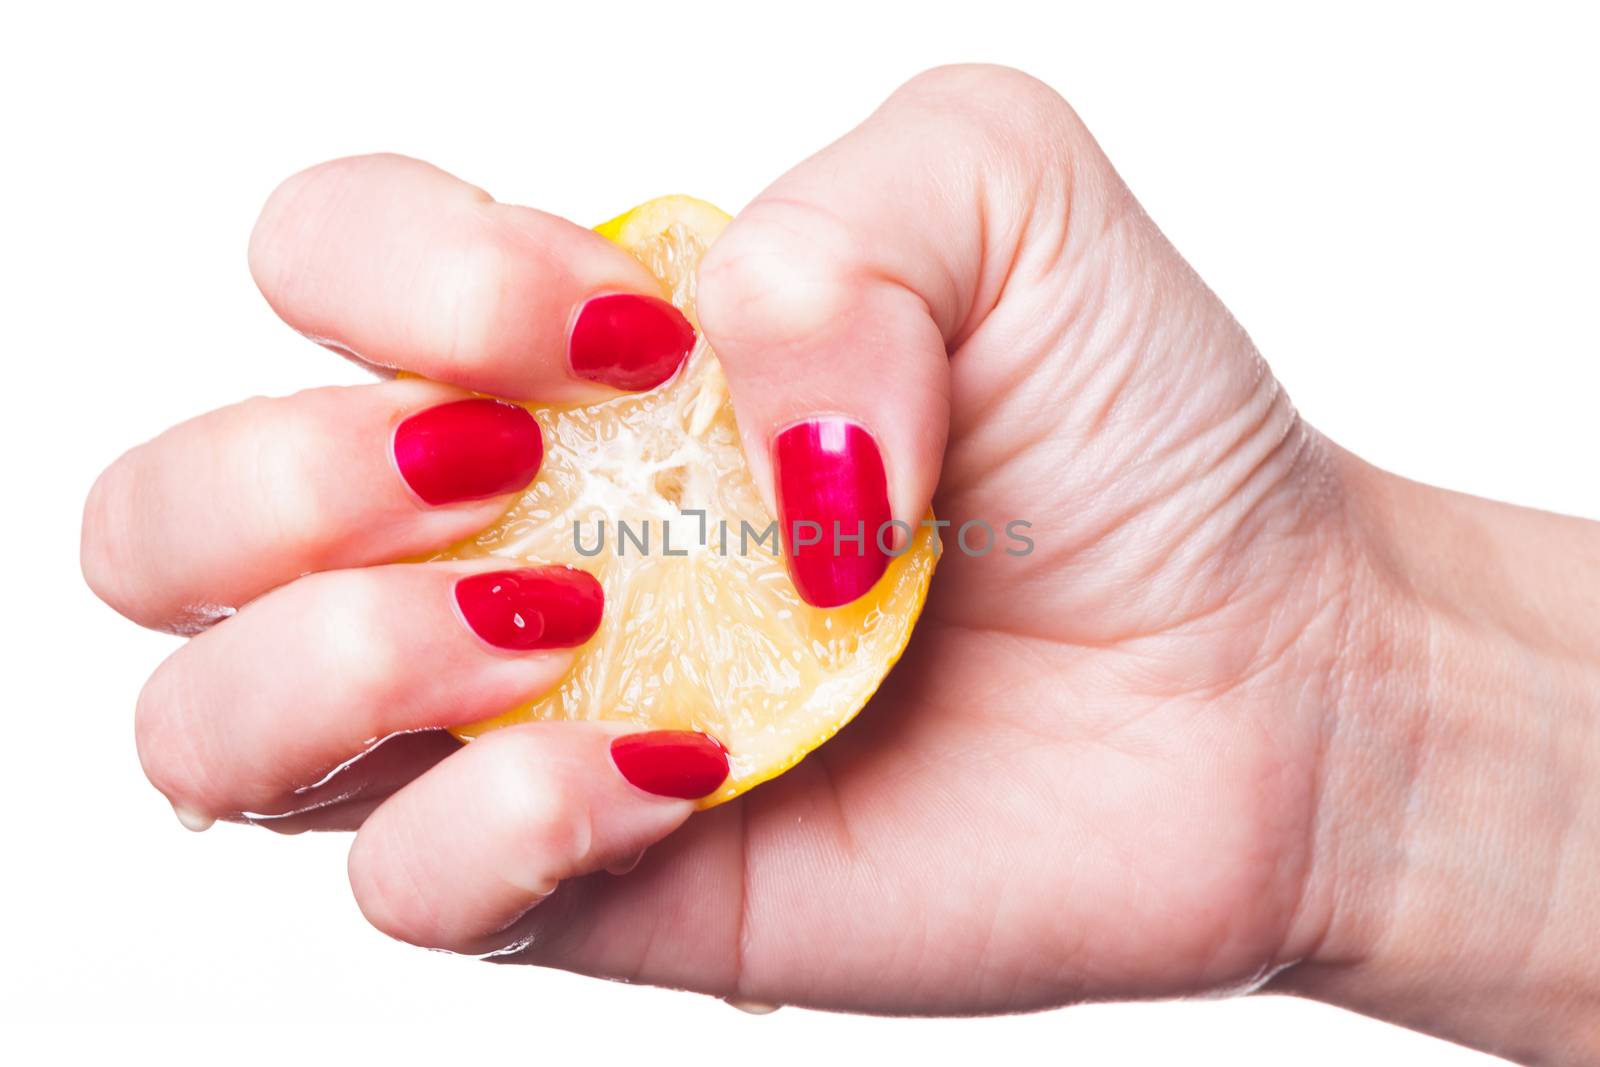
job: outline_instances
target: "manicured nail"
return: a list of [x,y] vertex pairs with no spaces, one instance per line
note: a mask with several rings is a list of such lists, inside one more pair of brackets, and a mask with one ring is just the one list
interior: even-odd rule
[[604,596],[600,584],[591,574],[577,569],[553,566],[474,574],[458,580],[453,593],[463,619],[476,635],[495,647],[518,651],[572,647],[583,643],[595,633],[602,619]]
[[180,824],[187,830],[197,833],[206,831],[215,824],[215,819],[173,803],[173,810]]
[[571,328],[568,352],[571,369],[577,376],[622,390],[639,391],[655,388],[676,373],[695,345],[695,329],[674,305],[661,299],[630,294],[610,294],[592,297],[581,306]]
[[729,767],[726,752],[718,742],[704,734],[692,731],[653,731],[622,736],[612,741],[609,751],[614,764],[623,777],[633,785],[652,794],[683,799],[698,799],[715,791],[728,777]]
[[396,465],[409,487],[427,504],[438,505],[493,497],[527,487],[539,470],[543,451],[542,436],[535,418],[523,407],[487,398],[473,398],[439,405],[406,418],[395,430],[392,447]]
[[827,608],[849,603],[870,590],[887,568],[890,558],[880,543],[891,545],[892,531],[885,468],[875,441],[861,425],[840,416],[811,419],[786,428],[775,437],[773,448],[779,519],[789,572],[799,594],[811,605]]

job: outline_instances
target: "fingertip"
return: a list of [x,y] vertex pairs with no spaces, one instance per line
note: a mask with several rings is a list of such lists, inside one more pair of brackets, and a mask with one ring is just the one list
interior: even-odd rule
[[694,810],[692,800],[668,794],[696,773],[695,787],[710,780],[707,753],[698,750],[697,772],[679,762],[676,774],[659,759],[651,782],[666,791],[657,793],[630,782],[613,760],[610,747],[620,735],[640,733],[625,723],[539,722],[494,731],[479,738],[391,797],[363,825],[350,858],[351,884],[365,915],[382,931],[407,942],[474,954],[496,948],[495,937],[542,900],[563,880],[628,864],[630,859],[677,828]]
[[544,456],[543,434],[536,418],[523,406],[485,397],[470,397],[432,406],[406,416],[394,429],[389,447],[396,467],[407,487],[426,505],[437,506],[496,498],[523,490],[536,478]]
[[778,431],[772,442],[780,528],[788,570],[799,594],[814,607],[831,608],[850,603],[869,591],[885,573],[889,562],[883,539],[891,520],[886,472],[881,449],[872,433],[858,421],[837,414],[802,419]]
[[767,193],[735,220],[702,263],[698,292],[701,325],[725,369],[757,490],[777,518],[790,575],[801,598],[816,607],[839,607],[865,595],[883,575],[900,534],[892,519],[913,528],[927,512],[941,469],[949,416],[949,361],[931,299],[918,294],[882,257],[906,253],[892,233],[875,242],[841,221],[850,216],[802,196]]
[[727,778],[729,771],[728,752],[718,741],[706,734],[695,731],[658,730],[628,734],[614,738],[609,745],[609,756],[616,771],[631,785],[654,797],[664,797],[682,800],[699,800],[716,791]]
[[456,580],[453,591],[456,610],[467,627],[480,639],[496,649],[518,652],[537,650],[567,650],[586,643],[598,630],[604,613],[604,590],[597,578],[585,570],[560,566],[539,566],[468,574]]
[[574,376],[620,391],[640,392],[656,388],[676,375],[688,358],[697,341],[696,330],[679,309],[664,299],[632,293],[604,293],[587,298],[577,309],[568,333],[568,365]]

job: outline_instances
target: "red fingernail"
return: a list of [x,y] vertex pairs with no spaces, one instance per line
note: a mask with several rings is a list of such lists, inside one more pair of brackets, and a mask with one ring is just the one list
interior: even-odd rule
[[462,616],[474,633],[495,647],[519,651],[577,646],[592,637],[602,619],[604,596],[599,582],[589,573],[571,568],[553,566],[476,574],[458,580],[453,591]]
[[541,431],[531,413],[519,406],[487,398],[473,398],[440,405],[408,417],[396,428],[391,446],[397,467],[408,486],[427,504],[438,505],[493,497],[526,487],[539,471],[543,449]]
[[621,775],[633,785],[652,794],[683,799],[698,799],[715,791],[728,777],[729,766],[726,752],[718,742],[704,734],[691,731],[653,731],[617,737],[610,745],[611,758]]
[[609,294],[591,298],[583,304],[574,320],[569,341],[569,362],[574,374],[621,390],[642,391],[656,387],[676,373],[695,345],[695,330],[682,313],[666,300],[631,294]]
[[885,469],[875,441],[863,427],[845,418],[833,416],[808,420],[785,429],[776,436],[773,448],[780,524],[790,575],[799,593],[809,604],[826,608],[849,603],[870,590],[885,571],[891,558],[883,546],[893,542]]

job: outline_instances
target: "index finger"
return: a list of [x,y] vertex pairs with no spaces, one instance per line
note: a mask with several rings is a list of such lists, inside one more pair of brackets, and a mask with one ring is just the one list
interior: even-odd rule
[[336,159],[289,178],[271,195],[251,236],[250,267],[260,290],[282,319],[312,339],[375,366],[406,371],[493,395],[558,403],[591,402],[614,394],[613,389],[650,389],[673,375],[694,346],[695,329],[665,298],[655,277],[633,257],[587,229],[542,211],[496,203],[486,192],[421,161],[392,154]]

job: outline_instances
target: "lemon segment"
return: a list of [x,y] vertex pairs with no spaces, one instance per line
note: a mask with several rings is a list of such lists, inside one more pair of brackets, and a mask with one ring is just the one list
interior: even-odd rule
[[[775,523],[750,476],[721,368],[702,335],[679,374],[654,390],[576,406],[527,405],[543,430],[546,451],[539,477],[493,527],[439,555],[437,559],[496,557],[509,566],[564,564],[589,570],[606,592],[603,622],[560,684],[545,695],[498,717],[454,731],[465,739],[496,728],[534,720],[593,719],[629,721],[644,729],[695,729],[716,738],[729,752],[730,776],[700,807],[711,807],[785,771],[839,730],[863,707],[903,651],[924,601],[937,556],[932,528],[922,526],[872,591],[851,604],[824,611],[800,599],[784,567]],[[710,204],[681,195],[652,200],[595,228],[643,262],[696,327],[695,282],[699,258],[731,219]]]

